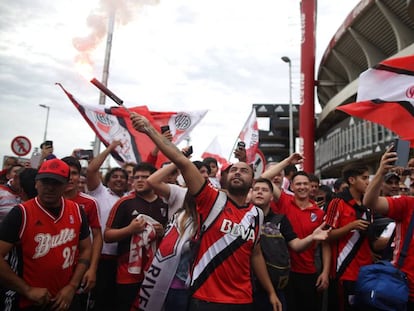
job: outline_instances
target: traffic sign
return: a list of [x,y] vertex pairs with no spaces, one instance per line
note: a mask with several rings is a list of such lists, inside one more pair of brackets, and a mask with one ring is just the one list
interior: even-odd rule
[[259,178],[264,171],[265,171],[266,161],[264,156],[261,150],[258,149],[255,155],[255,161],[253,162],[254,176],[255,178]]
[[29,139],[27,137],[23,136],[18,136],[14,138],[11,143],[11,148],[14,153],[18,156],[24,156],[28,154],[30,152],[31,148],[31,143]]

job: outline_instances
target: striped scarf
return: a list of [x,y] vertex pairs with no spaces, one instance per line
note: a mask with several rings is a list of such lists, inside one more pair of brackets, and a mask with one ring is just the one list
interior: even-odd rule
[[184,232],[180,233],[179,225],[185,212],[175,214],[166,232],[149,268],[145,274],[145,278],[141,286],[139,294],[130,311],[136,310],[161,311],[171,283],[176,273],[181,257],[183,246],[194,236],[193,227],[193,221],[191,217],[186,220]]

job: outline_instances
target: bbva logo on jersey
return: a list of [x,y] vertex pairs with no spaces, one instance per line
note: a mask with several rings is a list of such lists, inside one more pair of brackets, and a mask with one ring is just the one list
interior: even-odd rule
[[235,223],[228,219],[223,219],[220,230],[221,232],[232,235],[238,237],[240,236],[243,239],[247,241],[252,240],[250,241],[255,241],[255,232],[254,228],[250,227],[246,228],[243,224]]

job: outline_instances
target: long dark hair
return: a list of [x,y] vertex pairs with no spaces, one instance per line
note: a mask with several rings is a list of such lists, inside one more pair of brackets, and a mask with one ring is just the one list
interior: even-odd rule
[[196,202],[194,196],[192,195],[187,191],[183,204],[182,208],[178,211],[180,211],[184,210],[184,216],[179,224],[179,228],[180,232],[184,232],[185,224],[187,219],[191,217],[193,221],[192,227],[194,234],[197,230],[198,226],[198,214],[196,208]]

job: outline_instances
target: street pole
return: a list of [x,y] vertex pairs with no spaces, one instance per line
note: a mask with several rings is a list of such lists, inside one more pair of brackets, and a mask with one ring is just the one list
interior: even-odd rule
[[292,154],[294,151],[294,140],[293,117],[293,113],[292,92],[292,74],[291,61],[289,57],[285,56],[284,55],[281,59],[289,65],[289,154]]
[[45,124],[44,137],[43,141],[46,141],[47,137],[47,133],[48,125],[49,116],[50,106],[45,105],[43,104],[39,104],[40,107],[47,109],[47,113],[46,120]]
[[[112,9],[109,14],[108,23],[108,28],[106,44],[105,55],[103,67],[102,79],[101,81],[104,86],[108,86],[107,85],[109,74],[109,68],[111,55],[112,45],[113,34],[114,30],[115,18],[115,9]],[[96,134],[93,148],[94,152],[94,156],[97,156],[100,152],[100,148],[101,142],[98,136]],[[105,105],[106,97],[102,92],[100,92],[99,105]],[[108,168],[109,164],[110,157],[107,158]]]

